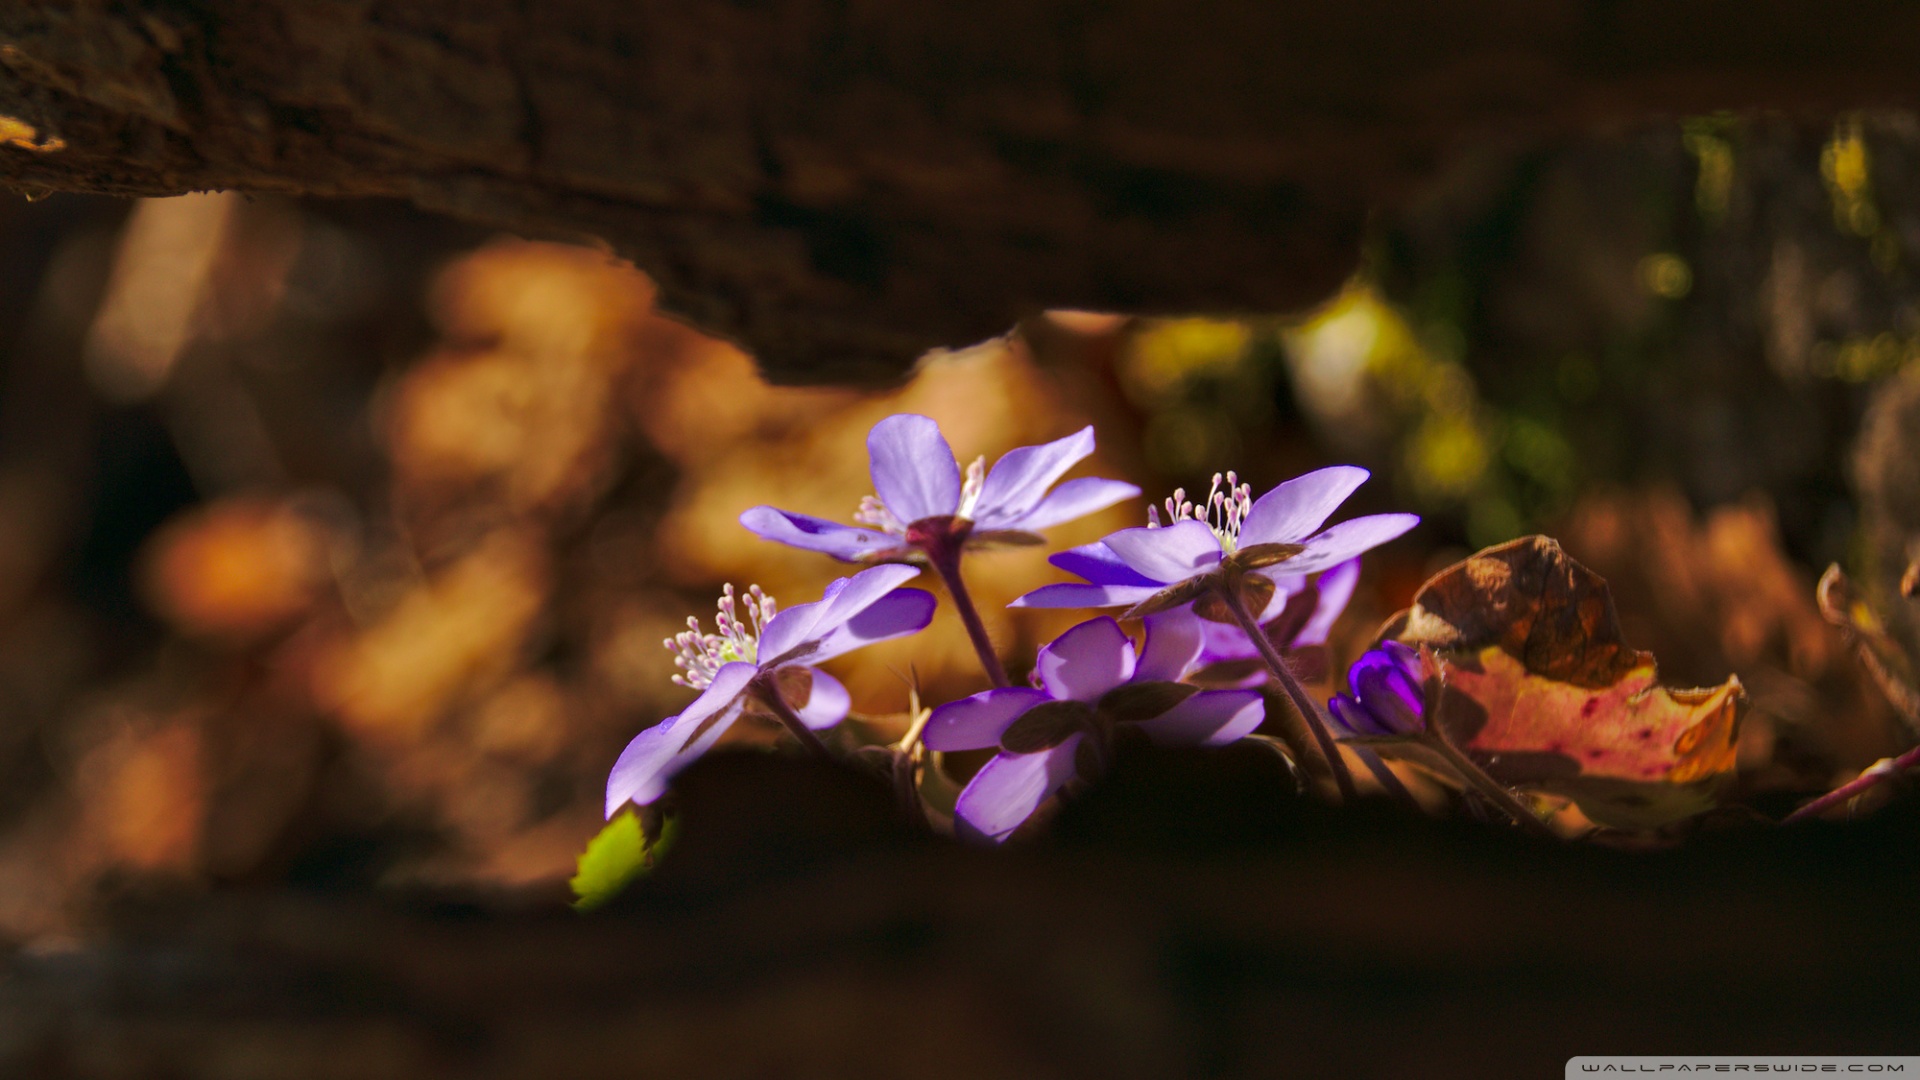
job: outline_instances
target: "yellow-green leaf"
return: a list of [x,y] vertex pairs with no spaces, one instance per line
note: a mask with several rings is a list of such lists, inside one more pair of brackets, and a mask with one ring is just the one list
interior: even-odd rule
[[572,906],[578,911],[590,911],[602,905],[617,895],[630,883],[647,872],[672,838],[673,822],[669,821],[658,839],[649,846],[637,816],[629,809],[612,818],[591,841],[578,859],[576,875],[569,881],[576,898]]

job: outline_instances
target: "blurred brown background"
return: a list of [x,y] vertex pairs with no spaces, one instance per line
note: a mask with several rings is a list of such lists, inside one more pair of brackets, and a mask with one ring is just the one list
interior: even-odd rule
[[[604,773],[628,737],[686,702],[662,643],[730,581],[802,603],[846,567],[754,539],[734,518],[762,501],[844,520],[868,489],[863,439],[874,420],[897,410],[936,416],[963,461],[1097,425],[1102,449],[1085,471],[1134,479],[1155,499],[1233,467],[1259,488],[1332,460],[1367,464],[1377,476],[1343,513],[1416,508],[1428,524],[1374,556],[1337,640],[1343,661],[1434,570],[1482,545],[1543,529],[1611,579],[1632,641],[1657,653],[1669,682],[1705,685],[1737,671],[1756,701],[1743,758],[1745,795],[1761,801],[1821,786],[1901,745],[1893,717],[1812,607],[1812,580],[1834,559],[1879,582],[1892,561],[1850,487],[1854,442],[1869,403],[1920,372],[1920,125],[1898,114],[1817,123],[1711,117],[1463,159],[1404,210],[1375,219],[1362,273],[1322,308],[1258,319],[1149,321],[1069,311],[1034,320],[1006,339],[927,358],[905,385],[883,392],[768,387],[744,353],[656,311],[648,278],[601,251],[505,238],[398,205],[209,194],[130,202],[66,195],[0,207],[0,938],[58,940],[82,931],[90,903],[125,882],[525,886],[562,879],[597,824]],[[909,664],[935,702],[980,688],[963,632],[944,607],[929,633],[846,658],[837,669],[878,732],[905,705]],[[1006,613],[1004,601],[1057,576],[1037,550],[979,556],[968,567],[992,630],[1017,669],[1076,613]],[[1054,550],[1142,520],[1132,504],[1054,531]],[[1897,629],[1904,608],[1877,593]]]

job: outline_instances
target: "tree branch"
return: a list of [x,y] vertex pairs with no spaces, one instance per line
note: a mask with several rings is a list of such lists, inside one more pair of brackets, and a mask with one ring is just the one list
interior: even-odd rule
[[1901,45],[1920,37],[1920,13],[1887,0],[1838,8],[1805,0],[1629,2],[1590,0],[1356,0],[1346,3],[992,0],[960,5],[850,5],[798,0],[727,4],[609,0],[13,0],[0,11],[0,112],[32,130],[0,150],[0,177],[18,190],[164,195],[209,188],[331,196],[389,196],[526,233],[599,237],[659,279],[669,304],[707,327],[740,338],[779,381],[857,381],[893,378],[923,348],[970,344],[1048,306],[1157,312],[1284,310],[1327,296],[1353,268],[1366,209],[1392,203],[1461,145],[1722,109],[1832,110],[1913,103],[1920,80]]

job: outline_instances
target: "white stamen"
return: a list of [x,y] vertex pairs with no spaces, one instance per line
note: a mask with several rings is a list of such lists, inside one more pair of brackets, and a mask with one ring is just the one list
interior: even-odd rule
[[688,617],[688,630],[664,641],[665,647],[676,653],[674,664],[685,673],[673,675],[672,681],[679,685],[702,690],[710,686],[720,667],[733,662],[756,662],[760,636],[777,611],[775,601],[755,585],[750,587],[745,598],[746,617],[743,621],[737,613],[734,587],[728,583],[718,601],[714,633],[703,633],[697,618]]
[[984,455],[976,458],[967,468],[956,513],[958,517],[971,519],[975,506],[983,488],[986,472]]
[[[857,522],[894,536],[905,536],[907,523],[900,522],[877,496],[864,496],[853,516]],[[986,474],[985,459],[983,454],[970,464],[965,473],[956,516],[971,519],[984,485]]]
[[[1172,496],[1164,501],[1169,524],[1186,520],[1199,521],[1207,525],[1220,541],[1223,549],[1230,553],[1236,550],[1241,527],[1252,509],[1251,485],[1240,483],[1235,472],[1229,471],[1224,474],[1215,474],[1205,501],[1198,505],[1188,499],[1184,488],[1176,488]],[[1160,517],[1150,506],[1148,528],[1161,527]]]
[[905,536],[905,527],[877,497],[869,495],[862,498],[860,505],[853,515],[855,520],[860,523],[894,536]]

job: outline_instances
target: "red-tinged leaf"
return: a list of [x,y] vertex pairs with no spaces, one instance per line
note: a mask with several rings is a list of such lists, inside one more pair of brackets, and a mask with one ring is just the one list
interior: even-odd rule
[[1711,809],[1716,782],[1734,770],[1742,690],[1737,677],[1708,690],[1672,690],[1655,686],[1656,670],[1651,662],[1636,666],[1611,686],[1595,689],[1535,676],[1499,647],[1492,647],[1445,662],[1448,691],[1441,718],[1451,739],[1502,783],[1566,795],[1597,823],[1631,828],[1652,827]]
[[1605,580],[1566,555],[1550,537],[1527,537],[1482,552],[1434,576],[1415,597],[1415,606],[1388,624],[1384,635],[1435,650],[1447,684],[1438,720],[1451,740],[1501,783],[1570,797],[1595,822],[1622,828],[1651,828],[1711,809],[1718,784],[1734,770],[1739,722],[1745,698],[1737,677],[1711,689],[1681,690],[1657,687],[1654,657],[1626,645]]

